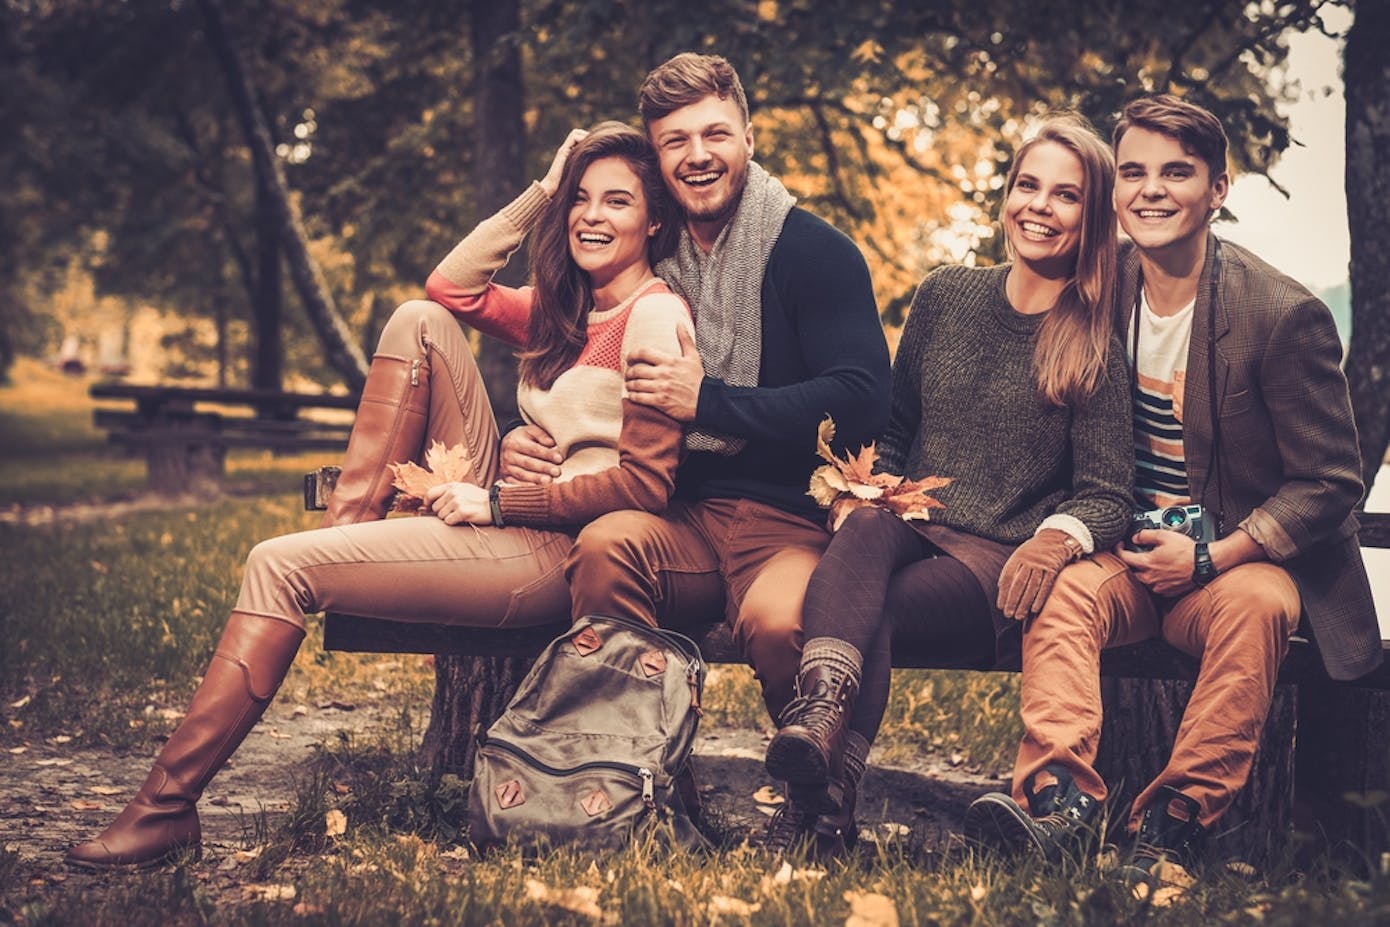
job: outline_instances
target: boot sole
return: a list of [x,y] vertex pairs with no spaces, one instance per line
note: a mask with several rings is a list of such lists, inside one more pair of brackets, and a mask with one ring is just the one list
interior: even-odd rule
[[88,871],[126,871],[133,872],[146,870],[185,860],[196,863],[202,859],[202,850],[200,844],[175,848],[161,856],[147,861],[137,862],[101,862],[64,856],[64,862],[71,867]]
[[787,782],[788,791],[801,803],[818,814],[834,814],[842,810],[842,803],[831,790],[828,764],[825,756],[809,741],[785,730],[775,735],[769,744],[765,760],[765,768],[771,777]]
[[1031,852],[1042,853],[1044,848],[1038,844],[1031,819],[1016,803],[1003,794],[989,793],[976,800],[968,807],[963,824],[963,836],[966,842],[1005,858],[1017,857]]

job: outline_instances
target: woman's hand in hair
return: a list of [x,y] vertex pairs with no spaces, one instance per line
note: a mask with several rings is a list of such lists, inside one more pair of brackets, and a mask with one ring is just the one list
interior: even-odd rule
[[589,134],[586,129],[572,129],[555,153],[551,164],[546,174],[539,182],[548,197],[553,197],[558,189],[565,164],[573,148],[584,138]]
[[431,488],[426,494],[425,500],[436,515],[448,525],[456,525],[465,523],[477,525],[490,525],[492,522],[488,490],[470,483],[460,482],[450,482]]

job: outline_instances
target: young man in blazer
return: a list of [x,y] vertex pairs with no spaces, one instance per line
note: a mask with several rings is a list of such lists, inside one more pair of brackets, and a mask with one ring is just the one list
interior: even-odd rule
[[1107,787],[1093,769],[1101,723],[1099,659],[1102,649],[1158,636],[1202,662],[1168,765],[1136,798],[1126,827],[1130,839],[1121,873],[1133,883],[1178,879],[1174,870],[1196,862],[1203,836],[1226,811],[1246,781],[1289,638],[1300,625],[1315,638],[1329,676],[1340,681],[1360,677],[1381,663],[1381,641],[1353,513],[1363,494],[1358,446],[1337,334],[1328,308],[1299,284],[1237,245],[1219,240],[1207,227],[1228,193],[1225,133],[1212,112],[1165,94],[1132,101],[1114,131],[1117,165],[1114,201],[1122,231],[1117,310],[1133,377],[1138,505],[1172,530],[1141,529],[1125,549],[1093,555],[1066,568],[1024,635],[1022,699],[1024,734],[1014,772],[1012,797],[994,793],[977,800],[966,814],[966,837],[1005,852],[1035,851],[1052,860],[1079,852],[1098,825]]

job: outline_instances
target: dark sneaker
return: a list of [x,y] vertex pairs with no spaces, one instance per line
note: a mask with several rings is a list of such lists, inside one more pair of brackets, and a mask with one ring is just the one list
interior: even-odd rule
[[989,793],[972,802],[965,815],[963,833],[965,841],[1007,858],[1033,853],[1050,863],[1083,860],[1098,843],[1102,803],[1076,788],[1069,773],[1060,767],[1049,767],[1047,771],[1057,778],[1058,782],[1028,795],[1030,807],[1039,810],[1036,817],[1004,793]]
[[1206,832],[1199,822],[1200,806],[1196,800],[1169,786],[1165,786],[1144,810],[1135,840],[1119,870],[1119,878],[1134,888],[1136,896],[1143,897],[1160,890],[1182,890],[1194,883],[1192,872],[1199,862]]

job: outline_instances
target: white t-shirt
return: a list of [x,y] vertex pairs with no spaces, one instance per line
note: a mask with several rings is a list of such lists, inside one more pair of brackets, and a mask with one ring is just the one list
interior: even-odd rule
[[1135,393],[1133,414],[1136,457],[1136,494],[1157,507],[1189,503],[1190,492],[1185,465],[1183,438],[1183,401],[1186,367],[1194,313],[1195,299],[1172,315],[1160,316],[1153,312],[1145,295],[1141,295],[1140,306],[1132,323],[1130,343],[1127,348],[1131,365],[1136,370],[1138,388]]

